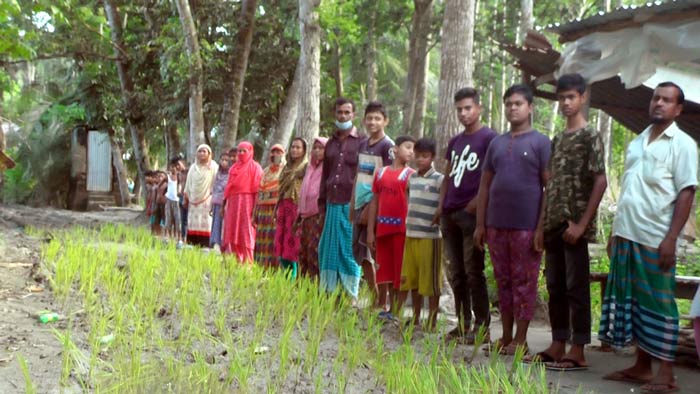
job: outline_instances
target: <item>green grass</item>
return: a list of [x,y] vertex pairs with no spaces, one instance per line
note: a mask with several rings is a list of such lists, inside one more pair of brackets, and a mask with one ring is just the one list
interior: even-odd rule
[[[506,393],[550,393],[543,370],[524,368],[519,361],[494,357],[473,362],[473,352],[466,363],[454,345],[447,345],[434,335],[426,335],[421,338],[398,334],[395,327],[385,328],[370,309],[357,310],[340,294],[327,295],[319,292],[317,284],[304,279],[292,283],[279,271],[265,271],[256,266],[243,266],[214,254],[208,255],[197,249],[180,251],[155,239],[146,230],[108,225],[100,230],[75,229],[54,234],[53,240],[43,248],[43,261],[51,275],[49,280],[64,315],[68,316],[67,329],[54,331],[63,349],[61,384],[68,385],[70,379],[76,379],[83,389],[98,393],[188,392],[219,393],[372,392],[409,393],[462,392]],[[113,341],[103,340],[113,334]]]

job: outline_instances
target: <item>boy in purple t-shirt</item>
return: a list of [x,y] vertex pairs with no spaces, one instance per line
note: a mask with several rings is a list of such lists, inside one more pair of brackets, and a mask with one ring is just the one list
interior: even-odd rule
[[[475,243],[482,249],[485,235],[488,245],[498,289],[499,305],[502,318],[503,336],[496,345],[501,354],[514,355],[519,346],[527,350],[527,331],[535,310],[537,295],[537,283],[543,248],[543,192],[549,175],[547,169],[551,151],[551,143],[549,138],[532,129],[530,120],[533,97],[532,92],[526,85],[513,85],[504,93],[504,103],[511,130],[495,138],[487,151],[479,193],[477,213],[477,226],[474,236]],[[518,325],[514,336],[513,323]]]
[[[446,268],[446,275],[454,296],[455,308],[458,319],[458,326],[447,334],[446,339],[462,339],[468,344],[473,344],[475,336],[482,329],[487,336],[490,322],[489,304],[486,281],[484,273],[484,252],[474,247],[473,236],[476,224],[476,198],[480,181],[482,167],[488,146],[497,134],[480,122],[480,111],[479,94],[474,88],[463,88],[456,93],[454,98],[456,111],[460,122],[464,127],[464,131],[455,136],[449,141],[445,156],[447,163],[444,180],[441,187],[439,204],[435,224],[439,219],[448,261]],[[472,310],[475,316],[474,327],[470,328],[471,324]]]

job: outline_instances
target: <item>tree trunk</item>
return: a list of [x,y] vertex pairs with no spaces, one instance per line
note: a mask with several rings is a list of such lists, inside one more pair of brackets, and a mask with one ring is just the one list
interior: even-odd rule
[[196,148],[200,144],[205,143],[203,111],[203,67],[197,33],[188,0],[176,0],[177,7],[184,34],[189,60],[189,144],[188,148],[189,160],[194,160]]
[[320,111],[320,45],[321,33],[318,10],[321,0],[299,0],[299,19],[301,35],[301,55],[300,60],[301,74],[304,78],[304,83],[300,84],[299,99],[299,107],[297,121],[297,134],[309,142],[319,135]]
[[335,81],[336,91],[336,97],[343,97],[344,88],[342,70],[342,51],[339,43],[337,41],[333,47],[333,63],[334,61],[333,70],[333,76]]
[[520,46],[524,45],[528,30],[532,29],[534,24],[533,9],[533,0],[521,0],[521,8],[519,29],[518,42]]
[[139,110],[144,107],[138,102],[134,89],[133,81],[129,73],[130,61],[124,50],[126,47],[124,44],[122,30],[122,22],[114,0],[105,0],[104,5],[105,13],[107,17],[111,32],[111,38],[113,45],[116,59],[116,64],[121,90],[122,102],[132,142],[132,147],[137,167],[139,183],[141,184],[145,183],[144,173],[150,169],[149,149],[145,137],[145,132],[142,126],[144,116]]
[[221,145],[226,150],[234,146],[237,139],[238,126],[246,71],[251,50],[252,41],[255,22],[255,16],[257,4],[257,0],[244,0],[241,7],[241,13],[239,19],[239,28],[237,36],[237,40],[236,49],[230,57],[230,72],[224,93],[224,99],[221,123],[222,138]]
[[173,122],[168,122],[165,127],[165,131],[167,159],[169,160],[175,156],[180,154],[182,149],[177,124]]
[[[277,124],[274,128],[267,144],[265,152],[268,152],[272,145],[279,143],[286,147],[292,135],[298,112],[299,102],[299,89],[301,82],[301,70],[298,62],[295,72],[293,80],[291,84],[287,90],[285,98],[279,114]],[[269,155],[264,155],[264,165],[267,165]],[[307,140],[309,151],[312,141]]]
[[439,152],[437,157],[441,157],[449,139],[460,131],[454,108],[453,96],[458,89],[472,85],[472,72],[473,66],[471,56],[473,47],[474,17],[474,0],[446,0],[442,29],[441,52],[441,65],[438,98],[439,96],[436,130],[435,134],[437,139]]
[[110,133],[111,150],[112,154],[112,164],[118,187],[118,194],[117,205],[122,207],[130,205],[130,199],[127,182],[127,171],[122,158],[122,150],[115,138],[113,130]]
[[423,136],[423,127],[427,97],[426,92],[428,68],[428,45],[433,14],[433,0],[414,0],[415,11],[412,20],[412,28],[409,43],[409,64],[403,108],[403,133],[419,138]]
[[[376,101],[378,96],[377,89],[378,91],[377,72],[378,74],[376,59],[376,55],[377,51],[376,46],[376,13],[370,11],[370,18],[368,30],[367,39],[365,58],[367,69],[367,101]],[[375,2],[371,1],[368,6],[375,8]]]

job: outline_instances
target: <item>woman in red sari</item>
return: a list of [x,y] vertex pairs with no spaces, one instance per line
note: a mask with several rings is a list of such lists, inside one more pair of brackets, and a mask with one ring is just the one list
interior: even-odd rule
[[241,142],[238,147],[237,160],[229,171],[229,176],[224,195],[225,199],[223,212],[224,218],[224,229],[222,243],[222,250],[226,253],[234,253],[239,261],[245,263],[252,263],[255,244],[256,231],[253,225],[253,214],[258,191],[263,172],[262,167],[253,160],[253,145],[248,142]]

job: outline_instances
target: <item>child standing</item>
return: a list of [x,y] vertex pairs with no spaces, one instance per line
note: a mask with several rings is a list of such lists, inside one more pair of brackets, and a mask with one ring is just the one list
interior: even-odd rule
[[306,154],[307,146],[304,139],[298,137],[293,139],[287,157],[287,162],[280,176],[279,202],[276,208],[277,227],[275,233],[275,255],[279,258],[282,268],[288,271],[292,280],[297,278],[299,254],[301,246],[300,241],[300,235],[295,231],[294,226],[297,216],[298,205],[301,185],[307,165]]
[[445,175],[434,169],[433,162],[436,152],[436,144],[433,139],[423,138],[415,142],[414,149],[415,163],[417,171],[409,177],[408,193],[409,197],[406,225],[407,226],[400,285],[398,311],[400,312],[410,290],[413,307],[413,325],[419,325],[423,297],[429,297],[429,326],[432,331],[436,325],[441,285],[442,243],[440,227],[431,222],[437,211],[441,186]]
[[209,243],[209,247],[220,251],[221,243],[221,236],[223,220],[222,212],[222,208],[224,197],[224,190],[227,184],[230,161],[228,153],[224,153],[220,155],[219,168],[215,176],[212,188],[212,205],[210,214],[212,217],[212,223],[211,234]]
[[353,225],[352,247],[354,256],[358,265],[362,266],[363,276],[376,303],[379,301],[376,280],[376,268],[374,264],[374,259],[367,243],[367,231],[369,208],[369,204],[372,199],[372,185],[377,171],[383,167],[391,165],[392,160],[391,153],[394,143],[385,133],[385,128],[389,122],[387,112],[383,104],[375,101],[370,103],[366,106],[363,121],[366,130],[368,134],[368,139],[362,142],[359,148],[358,165],[353,190],[353,195],[350,202],[350,219]]
[[165,213],[165,234],[172,239],[177,240],[177,245],[179,248],[182,244],[181,230],[181,223],[178,193],[178,164],[171,162],[168,167],[167,182]]
[[167,173],[162,171],[158,171],[157,174],[156,199],[156,210],[155,214],[156,230],[156,235],[162,235],[165,224],[165,208],[167,201],[166,195],[167,189],[167,184],[168,178]]
[[[551,145],[549,138],[533,129],[531,125],[533,94],[529,87],[522,85],[515,85],[507,89],[503,98],[507,118],[510,123],[510,131],[493,139],[487,151],[478,195],[477,222],[474,238],[476,246],[482,249],[485,232],[498,289],[499,306],[502,318],[503,337],[495,344],[501,354],[514,355],[519,347],[527,351],[527,332],[535,311],[537,296],[537,285],[543,249],[544,189],[548,179],[547,167],[550,159]],[[517,324],[517,332],[513,335],[513,324]]]
[[318,247],[323,225],[322,215],[319,210],[318,199],[320,191],[322,171],[325,149],[328,138],[318,136],[313,143],[309,162],[300,189],[298,212],[299,216],[295,225],[301,233],[301,248],[299,256],[299,269],[301,274],[313,278],[317,278],[319,274]]
[[372,189],[373,196],[369,208],[369,215],[367,229],[367,244],[371,249],[376,251],[376,260],[379,267],[376,276],[379,293],[378,298],[378,304],[383,310],[379,316],[394,319],[391,312],[385,312],[387,301],[387,291],[390,296],[391,308],[397,308],[397,294],[400,287],[401,270],[406,234],[406,219],[408,208],[407,188],[410,175],[416,172],[407,165],[413,157],[414,138],[409,136],[400,136],[396,142],[394,163],[390,166],[381,168],[376,174]]

